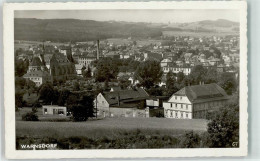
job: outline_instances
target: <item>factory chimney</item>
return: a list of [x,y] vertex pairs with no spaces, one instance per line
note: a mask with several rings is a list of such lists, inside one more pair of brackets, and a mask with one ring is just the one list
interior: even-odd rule
[[99,58],[99,40],[97,40],[97,61]]

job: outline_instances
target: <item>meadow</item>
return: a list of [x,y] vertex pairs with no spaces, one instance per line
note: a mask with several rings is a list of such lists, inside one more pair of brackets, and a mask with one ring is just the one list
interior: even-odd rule
[[134,131],[138,129],[145,135],[168,135],[177,136],[183,134],[188,131],[193,131],[202,132],[206,131],[207,121],[205,120],[179,120],[175,119],[155,118],[103,118],[105,119],[93,120],[89,120],[85,122],[58,122],[40,121],[36,122],[20,121],[16,121],[16,136],[27,136],[39,138],[40,137],[58,137],[56,138],[65,137],[87,137],[92,138],[103,137],[105,136],[111,138],[120,137],[122,133]]
[[85,122],[71,122],[68,117],[48,115],[43,115],[40,108],[36,114],[39,116],[39,121],[22,121],[21,116],[26,113],[31,111],[31,108],[24,108],[16,112],[16,137],[17,149],[19,149],[21,144],[26,144],[57,143],[60,150],[61,149],[83,149],[88,148],[95,149],[100,148],[104,149],[109,148],[113,149],[116,148],[176,148],[181,146],[180,143],[185,134],[192,131],[199,134],[205,133],[207,128],[207,121],[205,120],[174,119],[158,118],[153,117],[151,118],[91,118]]

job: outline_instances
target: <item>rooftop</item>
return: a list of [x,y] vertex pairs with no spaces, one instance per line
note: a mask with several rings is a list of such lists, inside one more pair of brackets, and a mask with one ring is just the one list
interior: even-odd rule
[[212,100],[217,100],[228,99],[228,97],[225,91],[221,87],[214,83],[210,84],[198,85],[191,86],[187,86],[176,92],[174,95],[185,96],[187,96],[189,100],[193,103],[207,102],[208,101]]

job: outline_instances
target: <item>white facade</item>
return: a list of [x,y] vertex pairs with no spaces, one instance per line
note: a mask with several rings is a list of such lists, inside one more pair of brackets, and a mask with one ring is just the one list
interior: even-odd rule
[[168,118],[185,119],[192,119],[192,104],[186,96],[182,96],[172,95],[168,102],[163,102],[164,114],[165,117]]
[[43,106],[43,115],[59,115],[66,116],[67,114],[67,108],[63,106],[47,105],[45,106]]
[[183,72],[184,74],[185,75],[189,75],[191,72],[191,68],[189,67],[163,67],[163,71],[164,73],[168,73],[169,71],[173,71],[171,72],[178,74],[176,73]]
[[97,115],[99,116],[100,115],[104,117],[108,116],[109,112],[109,104],[101,93],[99,93],[95,99],[94,102],[94,106],[97,111]]
[[96,58],[92,58],[80,57],[78,60],[78,64],[82,65],[86,67],[91,66],[91,63],[96,60]]

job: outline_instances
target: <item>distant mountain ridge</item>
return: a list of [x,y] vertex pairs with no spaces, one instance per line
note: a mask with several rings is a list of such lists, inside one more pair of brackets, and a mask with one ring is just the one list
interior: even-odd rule
[[89,41],[98,39],[117,38],[126,38],[130,37],[135,38],[157,38],[161,36],[163,31],[192,31],[200,29],[199,32],[212,32],[218,29],[221,31],[232,31],[232,28],[239,27],[239,23],[234,22],[222,19],[214,21],[208,20],[195,22],[191,23],[175,24],[156,24],[141,22],[134,22],[112,21],[98,21],[90,20],[68,19],[46,19],[24,18],[14,18],[14,28],[15,40],[22,40],[41,41],[46,40],[63,42],[64,41]]

